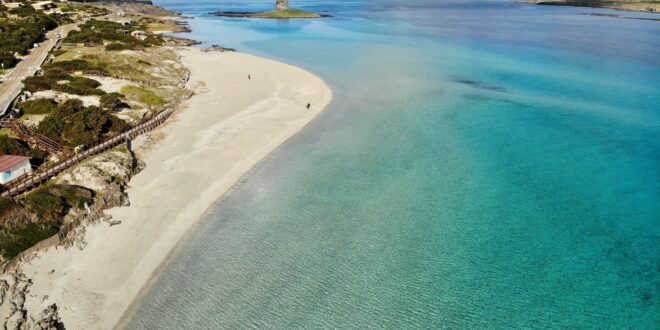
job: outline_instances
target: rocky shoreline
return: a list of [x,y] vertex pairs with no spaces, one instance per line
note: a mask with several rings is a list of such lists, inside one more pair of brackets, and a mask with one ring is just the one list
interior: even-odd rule
[[46,330],[54,330],[65,329],[64,325],[61,321],[59,314],[57,305],[53,304],[44,309],[36,319],[28,315],[28,311],[25,307],[26,296],[30,293],[29,289],[33,282],[23,274],[19,273],[11,274],[5,279],[0,280],[0,306],[7,305],[9,315],[4,321],[4,329],[23,329]]
[[556,6],[570,6],[579,7],[602,8],[606,8],[618,10],[634,11],[654,13],[660,11],[660,2],[656,1],[641,2],[629,1],[614,1],[592,0],[553,0],[549,1],[541,0],[532,1],[537,5]]

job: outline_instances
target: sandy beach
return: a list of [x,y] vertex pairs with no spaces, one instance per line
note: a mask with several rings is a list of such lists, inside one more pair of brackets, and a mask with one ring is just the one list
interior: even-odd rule
[[[147,167],[133,179],[128,190],[132,206],[108,210],[114,220],[122,221],[120,225],[110,227],[107,223],[91,224],[86,233],[87,246],[82,250],[75,248],[51,248],[23,266],[23,272],[34,282],[26,301],[27,313],[38,313],[53,302],[57,304],[62,321],[67,329],[112,329],[189,229],[202,218],[208,208],[231,189],[245,174],[281,144],[297,133],[331,102],[331,89],[319,78],[297,67],[246,54],[229,52],[205,52],[195,49],[179,50],[184,64],[192,71],[189,86],[196,93],[170,121],[154,133],[162,139],[148,148],[138,147],[137,152]],[[305,108],[309,101],[311,109]]]

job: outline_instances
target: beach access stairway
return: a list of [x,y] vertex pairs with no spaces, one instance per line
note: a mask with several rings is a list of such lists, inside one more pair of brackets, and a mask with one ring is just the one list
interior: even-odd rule
[[51,139],[43,135],[34,133],[31,129],[17,120],[5,119],[0,120],[0,127],[11,129],[20,139],[41,150],[54,154],[61,154],[63,150],[59,144]]
[[43,165],[37,170],[30,173],[26,174],[7,184],[0,194],[1,198],[12,198],[31,190],[67,169],[90,157],[98,154],[131,140],[144,133],[151,131],[161,124],[175,112],[176,108],[169,108],[135,126],[120,134],[99,142],[88,147],[86,150],[71,156],[67,156],[56,162],[48,163]]

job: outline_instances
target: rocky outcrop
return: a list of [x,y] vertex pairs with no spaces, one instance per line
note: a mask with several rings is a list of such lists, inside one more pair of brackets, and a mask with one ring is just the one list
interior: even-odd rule
[[31,284],[31,281],[21,273],[16,274],[12,274],[2,280],[3,286],[6,288],[4,293],[3,302],[0,307],[5,310],[6,317],[4,320],[4,329],[10,330],[21,329],[25,329],[27,318],[27,311],[24,309],[25,297]]
[[37,320],[31,320],[32,325],[30,325],[26,328],[37,330],[57,330],[64,329],[64,326],[60,319],[58,312],[58,308],[56,304],[52,304],[45,309],[39,316]]
[[50,305],[35,318],[29,317],[25,305],[26,296],[33,282],[20,272],[16,272],[3,275],[3,279],[0,279],[0,312],[5,315],[5,319],[0,319],[0,323],[3,329],[10,330],[56,330],[65,329],[61,321],[56,304]]

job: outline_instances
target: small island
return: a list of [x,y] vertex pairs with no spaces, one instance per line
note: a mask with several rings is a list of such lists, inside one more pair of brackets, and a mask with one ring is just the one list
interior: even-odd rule
[[210,13],[210,14],[223,17],[246,18],[257,18],[286,19],[317,18],[327,17],[330,15],[321,14],[295,9],[289,9],[288,0],[276,0],[276,9],[271,11],[263,12],[247,12],[225,11],[219,11]]

